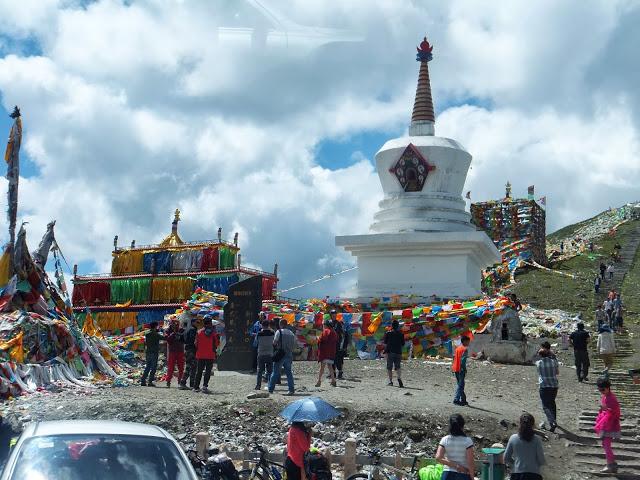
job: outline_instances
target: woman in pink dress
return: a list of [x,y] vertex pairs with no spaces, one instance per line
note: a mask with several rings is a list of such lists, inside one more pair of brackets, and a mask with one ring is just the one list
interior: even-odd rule
[[600,411],[596,419],[594,430],[600,436],[605,454],[607,465],[602,471],[604,473],[617,473],[617,466],[611,445],[613,438],[620,438],[621,434],[620,417],[620,407],[617,398],[611,391],[611,384],[609,380],[605,378],[600,378],[597,382],[597,387],[601,394],[601,402]]

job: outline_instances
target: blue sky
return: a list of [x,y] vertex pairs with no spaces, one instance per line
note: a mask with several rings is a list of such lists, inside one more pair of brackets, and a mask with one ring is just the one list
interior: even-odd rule
[[[0,114],[0,131],[8,133],[11,123],[8,114],[16,103],[23,110],[24,136],[22,152],[21,219],[29,221],[29,242],[35,245],[50,219],[57,218],[57,238],[68,259],[84,272],[108,270],[114,234],[123,242],[154,243],[168,233],[174,208],[184,211],[180,228],[184,239],[213,238],[219,225],[230,238],[238,230],[245,263],[268,270],[278,261],[283,289],[353,265],[353,259],[333,245],[335,235],[366,233],[382,195],[372,156],[387,140],[406,133],[417,79],[415,48],[426,32],[435,48],[430,71],[437,115],[436,134],[458,140],[475,157],[464,188],[476,202],[501,196],[507,179],[523,197],[527,186],[535,183],[538,196],[548,196],[548,231],[638,198],[640,101],[637,73],[626,49],[640,40],[632,19],[639,19],[640,7],[621,1],[554,3],[471,4],[466,2],[260,0],[282,24],[264,37],[229,35],[228,22],[239,22],[256,2],[240,0],[219,11],[209,2],[98,1],[81,3],[53,0],[0,3],[0,99],[7,115]],[[298,297],[338,295],[353,285],[354,275],[346,275],[295,292]]]

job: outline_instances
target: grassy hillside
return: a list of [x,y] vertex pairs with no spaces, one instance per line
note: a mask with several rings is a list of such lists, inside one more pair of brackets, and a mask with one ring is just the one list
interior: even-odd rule
[[[554,270],[575,275],[576,279],[560,275],[556,273],[530,268],[516,275],[516,285],[511,288],[523,301],[539,308],[550,309],[556,308],[576,313],[581,312],[588,317],[593,310],[593,280],[598,270],[600,261],[606,261],[616,242],[624,245],[629,233],[637,228],[640,221],[634,220],[620,226],[615,235],[605,235],[596,241],[596,247],[592,259],[587,255],[580,255],[564,261],[559,261],[553,265]],[[622,288],[623,298],[629,313],[636,312],[636,317],[640,309],[640,253],[637,252],[633,267],[628,273]],[[565,227],[552,235],[556,241],[571,235],[579,228],[598,217]],[[604,283],[603,288],[608,287]]]
[[632,268],[628,272],[623,283],[621,291],[623,300],[627,309],[627,318],[631,320],[635,320],[636,323],[640,323],[640,247],[636,252]]

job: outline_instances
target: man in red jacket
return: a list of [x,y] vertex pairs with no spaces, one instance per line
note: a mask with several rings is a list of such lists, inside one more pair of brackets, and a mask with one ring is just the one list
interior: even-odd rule
[[216,319],[219,315],[216,311],[211,317],[207,316],[204,320],[204,327],[198,333],[196,337],[196,350],[197,370],[194,387],[194,391],[199,392],[201,379],[204,371],[204,379],[202,393],[209,393],[208,385],[212,372],[213,363],[216,357],[216,350],[219,344],[219,339],[212,322],[212,317]]
[[336,387],[335,373],[333,369],[334,360],[336,355],[338,337],[333,328],[332,320],[328,319],[324,321],[324,328],[322,333],[318,340],[318,362],[320,362],[320,368],[316,387],[320,387],[323,373],[326,365],[329,371],[332,386]]

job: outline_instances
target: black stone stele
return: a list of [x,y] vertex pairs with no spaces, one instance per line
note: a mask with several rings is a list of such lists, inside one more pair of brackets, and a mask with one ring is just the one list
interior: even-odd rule
[[262,306],[262,275],[258,275],[232,285],[228,293],[228,301],[224,308],[224,316],[226,344],[217,361],[217,367],[219,371],[244,371],[251,370],[253,361],[253,351],[250,344],[249,329],[257,319]]

